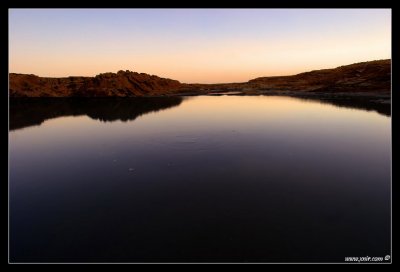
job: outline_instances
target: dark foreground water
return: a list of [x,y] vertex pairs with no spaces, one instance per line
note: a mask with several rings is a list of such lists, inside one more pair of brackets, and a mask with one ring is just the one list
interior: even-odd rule
[[56,100],[10,100],[10,131],[9,136],[10,262],[190,262],[343,262],[345,257],[383,257],[390,254],[391,118],[386,114],[364,110],[362,106],[338,105],[285,97],[204,96],[187,98]]

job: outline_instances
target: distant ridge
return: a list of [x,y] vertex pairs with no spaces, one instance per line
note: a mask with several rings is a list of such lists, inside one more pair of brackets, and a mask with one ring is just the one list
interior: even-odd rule
[[293,91],[311,91],[334,92],[347,92],[356,90],[360,92],[374,91],[375,92],[390,92],[391,80],[391,59],[380,60],[365,62],[342,66],[332,69],[315,70],[291,76],[271,77],[263,77],[250,80],[249,83],[256,85],[260,88],[268,88],[287,89]]
[[390,93],[391,85],[391,59],[385,59],[359,63],[342,66],[332,69],[315,70],[290,76],[261,77],[242,83],[210,84],[184,84],[179,81],[146,74],[128,71],[120,71],[116,73],[105,73],[92,77],[81,77],[47,78],[33,75],[9,73],[9,97],[135,97],[158,96],[172,96],[188,93],[200,95],[215,91],[240,91],[244,94],[254,94],[262,91],[287,92],[321,92],[336,93],[359,92]]

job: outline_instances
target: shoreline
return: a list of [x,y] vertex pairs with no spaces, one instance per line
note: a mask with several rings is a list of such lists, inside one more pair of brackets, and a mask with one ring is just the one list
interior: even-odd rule
[[177,95],[171,95],[171,97],[176,96],[284,96],[302,98],[329,99],[348,100],[352,100],[367,99],[374,102],[378,103],[387,104],[391,104],[391,93],[384,93],[378,92],[374,93],[370,92],[337,92],[333,93],[323,92],[316,92],[286,91],[279,91],[260,90],[256,91],[239,91],[217,92],[209,92],[200,94],[192,92],[176,94]]
[[[38,115],[30,110],[32,107],[41,112],[43,104],[46,109],[53,109],[44,115],[49,116],[58,115],[53,112],[72,112],[76,115],[82,111],[81,107],[94,109],[93,116],[102,116],[112,108],[115,110],[121,107],[131,112],[131,116],[125,116],[126,119],[131,119],[145,111],[158,110],[162,108],[180,104],[184,99],[198,96],[235,96],[239,97],[252,96],[271,96],[290,97],[330,104],[340,107],[372,111],[391,117],[391,93],[353,92],[342,93],[312,92],[286,91],[267,91],[250,92],[246,91],[210,92],[197,93],[192,92],[154,96],[128,97],[111,97],[107,96],[91,97],[9,97],[10,116],[24,112],[30,112],[28,116],[31,114]],[[21,120],[15,123],[24,125],[25,121]],[[107,120],[110,117],[103,117],[99,119]],[[26,118],[27,114],[22,114],[22,119]],[[119,117],[112,114],[108,114],[114,118]],[[42,121],[36,120],[38,124]],[[42,106],[35,107],[37,104]],[[65,103],[68,104],[66,109]]]
[[335,99],[333,98],[342,99],[359,99],[363,98],[368,99],[378,100],[383,103],[391,103],[391,93],[384,93],[378,92],[374,93],[370,92],[338,92],[330,93],[326,92],[292,91],[280,91],[258,90],[256,91],[232,91],[210,92],[198,93],[200,92],[185,92],[159,95],[139,96],[127,96],[123,97],[119,96],[90,96],[92,97],[84,96],[58,96],[56,97],[52,96],[30,97],[18,97],[8,96],[9,99],[46,99],[50,98],[61,99],[88,99],[99,98],[116,99],[149,98],[172,97],[197,96],[286,96],[304,98],[320,98]]

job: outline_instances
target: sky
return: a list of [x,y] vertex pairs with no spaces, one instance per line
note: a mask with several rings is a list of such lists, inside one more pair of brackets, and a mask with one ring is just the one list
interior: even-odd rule
[[175,79],[185,83],[209,83],[242,82],[262,76],[290,75],[311,70],[329,68],[365,61],[391,58],[391,9],[186,9],[9,9],[9,72],[32,74],[45,77],[91,76],[101,73],[128,70]]

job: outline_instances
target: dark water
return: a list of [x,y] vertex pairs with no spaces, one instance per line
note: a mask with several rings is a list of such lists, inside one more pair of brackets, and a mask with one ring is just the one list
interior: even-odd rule
[[391,116],[349,105],[339,107],[329,103],[282,97],[205,96],[192,98],[53,100],[10,100],[10,262],[337,262],[343,262],[345,257],[382,256],[390,254],[390,214]]

